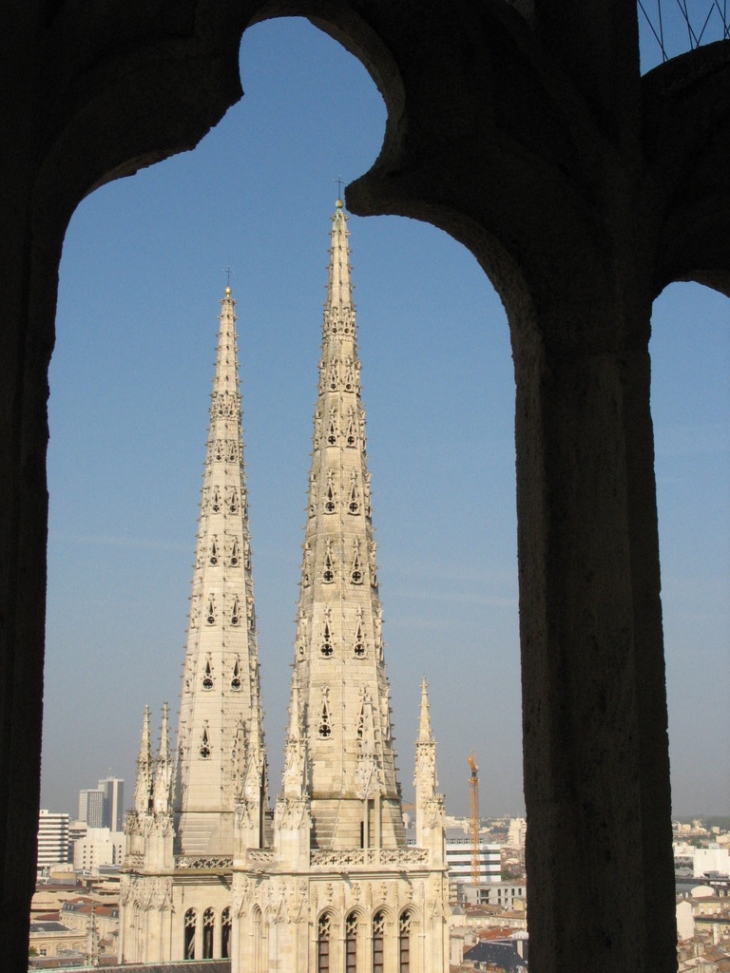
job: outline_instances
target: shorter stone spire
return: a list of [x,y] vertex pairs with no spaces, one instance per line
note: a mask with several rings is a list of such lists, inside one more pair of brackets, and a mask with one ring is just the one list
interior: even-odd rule
[[430,711],[428,699],[428,689],[425,674],[422,679],[421,690],[421,699],[420,714],[418,743],[434,743],[433,739],[430,721]]
[[299,682],[296,670],[293,675],[289,711],[289,722],[284,757],[284,769],[283,778],[284,796],[289,799],[304,799],[307,795],[307,754],[306,737],[303,731],[299,689]]
[[169,722],[169,708],[166,701],[163,706],[162,721],[158,754],[156,762],[153,796],[153,809],[156,814],[171,814],[172,781],[173,777],[173,759],[170,745]]
[[144,711],[143,722],[139,755],[137,761],[137,776],[135,790],[135,811],[139,814],[148,814],[151,808],[152,796],[154,781],[154,763],[152,753],[150,725],[150,711],[147,704]]
[[414,778],[414,783],[416,791],[417,814],[428,800],[432,799],[436,793],[437,782],[436,777],[436,765],[435,742],[431,731],[427,684],[424,676],[421,686],[421,701],[418,737],[416,743],[416,762]]

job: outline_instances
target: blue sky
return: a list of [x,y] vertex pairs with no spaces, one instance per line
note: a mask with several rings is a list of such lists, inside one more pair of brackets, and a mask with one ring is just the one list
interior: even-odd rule
[[[301,20],[264,23],[248,31],[241,46],[244,97],[196,150],[100,189],[80,205],[67,234],[60,274],[57,342],[51,369],[49,473],[51,499],[42,805],[75,813],[78,791],[110,773],[126,778],[130,800],[143,706],[150,703],[157,723],[164,699],[177,709],[219,309],[229,262],[237,308],[253,554],[266,726],[274,794],[278,789],[290,672],[330,223],[340,175],[348,182],[369,168],[379,151],[386,117],[382,100],[362,66],[335,43]],[[484,814],[522,813],[522,792],[513,425],[514,385],[507,325],[500,301],[471,254],[440,231],[412,220],[352,217],[350,226],[386,647],[401,781],[409,797],[421,675],[429,680],[442,788],[451,814],[468,811],[468,753],[477,752]],[[730,737],[728,731],[730,612],[730,333],[728,300],[693,284],[670,287],[655,304],[652,357],[674,805],[676,813],[726,813],[730,807]]]

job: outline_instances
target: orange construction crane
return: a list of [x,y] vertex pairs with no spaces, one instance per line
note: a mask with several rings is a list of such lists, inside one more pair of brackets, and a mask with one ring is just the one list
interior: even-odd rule
[[471,876],[473,884],[478,884],[481,876],[480,861],[480,826],[478,769],[473,750],[468,759],[470,770],[470,822],[471,856]]

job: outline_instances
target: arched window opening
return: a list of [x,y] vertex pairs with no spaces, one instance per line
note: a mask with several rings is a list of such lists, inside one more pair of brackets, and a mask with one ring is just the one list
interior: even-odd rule
[[186,960],[192,960],[196,958],[196,946],[195,942],[196,934],[196,914],[195,910],[191,908],[185,913],[184,920],[184,956]]
[[203,920],[203,959],[209,959],[213,958],[213,951],[215,924],[215,916],[212,908],[207,908],[204,913]]
[[399,926],[399,962],[398,973],[410,973],[410,943],[412,920],[412,913],[409,911],[404,911],[400,917]]
[[264,965],[264,948],[263,919],[262,914],[259,908],[255,907],[252,914],[253,942],[253,969],[252,973],[266,973]]
[[330,947],[332,928],[332,917],[328,912],[320,917],[318,924],[317,937],[317,973],[329,973],[330,969]]
[[383,973],[384,963],[384,939],[386,918],[384,911],[378,911],[373,918],[372,941],[372,969],[373,973]]
[[231,938],[232,922],[230,908],[226,907],[222,912],[221,921],[221,954],[222,958],[230,958],[231,954],[230,945],[231,947]]
[[345,973],[356,973],[357,969],[357,948],[358,918],[356,914],[352,913],[346,918],[345,939]]

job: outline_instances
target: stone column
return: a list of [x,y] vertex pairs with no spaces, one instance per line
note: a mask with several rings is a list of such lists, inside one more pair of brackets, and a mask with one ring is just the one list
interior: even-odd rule
[[652,433],[649,405],[649,300],[635,300],[625,287],[616,301],[586,308],[567,293],[563,305],[516,321],[513,334],[517,398],[516,411],[517,477],[525,792],[528,813],[527,862],[531,959],[543,973],[569,970],[588,942],[594,971],[675,969],[674,888],[671,855],[671,812]]

